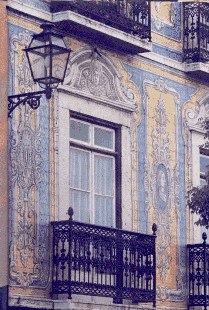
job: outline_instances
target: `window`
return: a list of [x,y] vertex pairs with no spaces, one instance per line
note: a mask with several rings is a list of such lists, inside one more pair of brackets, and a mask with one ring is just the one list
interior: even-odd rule
[[206,185],[206,175],[208,171],[209,167],[209,151],[205,149],[202,149],[201,147],[200,152],[200,186],[202,186]]
[[118,192],[116,189],[116,185],[120,179],[119,173],[120,169],[116,169],[119,165],[118,161],[119,157],[118,148],[116,141],[119,132],[118,129],[103,122],[88,120],[76,117],[70,117],[70,173],[70,205],[74,211],[74,220],[105,226],[112,227],[118,226],[118,219],[116,222],[118,201]]
[[[192,187],[199,187],[204,185],[205,183],[205,174],[206,170],[207,162],[209,163],[209,157],[206,152],[207,150],[202,147],[203,144],[204,146],[205,141],[204,136],[204,132],[200,129],[202,128],[198,128],[195,131],[192,127],[191,134],[191,147],[192,155],[191,159],[192,167],[191,171],[192,173],[191,175]],[[190,242],[193,243],[202,243],[202,233],[204,232],[204,228],[194,223],[198,221],[199,217],[197,214],[190,213]]]

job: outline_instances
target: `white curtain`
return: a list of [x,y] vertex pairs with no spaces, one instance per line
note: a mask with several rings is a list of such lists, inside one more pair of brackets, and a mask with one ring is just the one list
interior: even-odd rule
[[78,221],[87,222],[87,224],[90,220],[89,214],[90,196],[90,152],[74,148],[70,148],[70,205],[74,211],[74,219]]
[[94,210],[95,224],[111,227],[114,226],[114,195],[115,195],[114,190],[114,158],[98,155],[94,155]]
[[89,223],[93,218],[95,224],[111,227],[115,226],[114,212],[115,208],[115,178],[114,174],[115,165],[113,157],[96,154],[95,153],[71,147],[70,150],[70,205],[74,211],[74,219],[78,221]]

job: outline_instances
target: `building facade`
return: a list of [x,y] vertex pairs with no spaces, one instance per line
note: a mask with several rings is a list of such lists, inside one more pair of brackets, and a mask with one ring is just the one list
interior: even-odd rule
[[[0,119],[1,129],[0,156],[0,222],[1,267],[0,278],[2,309],[122,309],[153,309],[153,302],[142,303],[133,295],[132,302],[125,299],[123,305],[113,303],[109,295],[98,297],[95,293],[84,295],[72,294],[72,299],[68,299],[66,294],[53,294],[53,280],[63,257],[63,271],[67,268],[66,255],[60,256],[57,263],[53,248],[56,242],[51,222],[60,222],[68,219],[68,207],[74,208],[73,220],[80,222],[150,235],[153,223],[157,223],[156,254],[156,309],[187,310],[188,298],[187,259],[187,244],[201,241],[201,230],[194,225],[195,217],[189,213],[186,203],[187,192],[193,186],[204,184],[208,155],[206,151],[200,149],[204,134],[202,123],[208,115],[209,94],[208,87],[209,32],[208,28],[209,4],[196,2],[186,3],[163,1],[115,1],[9,0],[0,2],[0,26],[3,34],[0,38],[0,85],[2,101]],[[12,118],[7,118],[7,95],[31,92],[40,89],[33,82],[26,57],[23,50],[30,42],[32,34],[40,32],[40,24],[53,21],[58,31],[65,35],[66,46],[72,49],[64,83],[55,90],[50,101],[42,96],[40,108],[34,111],[27,105],[20,105],[13,113]],[[90,256],[93,249],[86,250],[77,243],[73,249],[74,255],[86,256],[82,252]],[[82,262],[78,274],[84,278],[86,264]],[[100,252],[108,262],[111,253],[106,246],[106,253]],[[131,249],[126,262],[131,270]],[[105,279],[113,277],[110,270]],[[103,232],[95,230],[101,237]]]

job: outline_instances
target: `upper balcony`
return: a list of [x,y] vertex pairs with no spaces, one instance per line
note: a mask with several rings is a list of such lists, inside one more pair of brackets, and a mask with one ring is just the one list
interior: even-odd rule
[[184,60],[187,64],[186,65],[186,71],[195,74],[196,78],[199,76],[201,78],[208,77],[209,73],[209,3],[201,2],[189,2],[184,4],[184,47],[183,51],[184,55]]
[[94,44],[102,45],[108,48],[115,49],[119,51],[126,52],[133,54],[141,52],[146,52],[151,50],[151,9],[149,0],[77,0],[68,0],[64,1],[60,0],[52,0],[51,5],[51,10],[53,14],[53,20],[61,30],[77,36],[80,38],[86,39]]

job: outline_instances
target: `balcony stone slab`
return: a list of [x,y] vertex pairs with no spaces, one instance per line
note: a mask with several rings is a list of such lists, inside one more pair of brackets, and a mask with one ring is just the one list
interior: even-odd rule
[[205,63],[201,62],[197,62],[193,63],[185,64],[185,72],[192,76],[192,77],[197,78],[203,80],[207,80],[209,77],[209,62]]
[[134,54],[140,53],[147,52],[151,51],[152,47],[152,43],[146,39],[142,39],[136,36],[130,34],[89,18],[81,15],[75,12],[67,10],[67,11],[52,13],[52,21],[56,24],[59,29],[67,34],[81,37],[87,39],[91,43],[95,45],[96,44],[103,47],[127,53]]
[[125,304],[121,305],[113,304],[110,302],[105,302],[104,300],[101,302],[95,301],[95,300],[91,302],[77,301],[78,302],[71,300],[56,300],[58,301],[54,301],[54,310],[146,310],[186,310],[186,307],[183,308],[174,306],[168,307],[157,306],[156,308],[153,307],[149,304],[135,304],[137,305],[123,303]]
[[80,296],[81,300],[82,301],[78,301],[62,300],[54,301],[54,309],[57,310],[146,310],[156,310],[156,309],[149,305],[151,304],[137,305],[127,304],[125,303],[120,305],[114,304],[113,304],[110,299],[109,302],[108,302],[104,300],[99,302],[97,298],[97,301],[95,300],[96,298],[92,297],[92,301],[83,301],[82,298],[84,296]]

